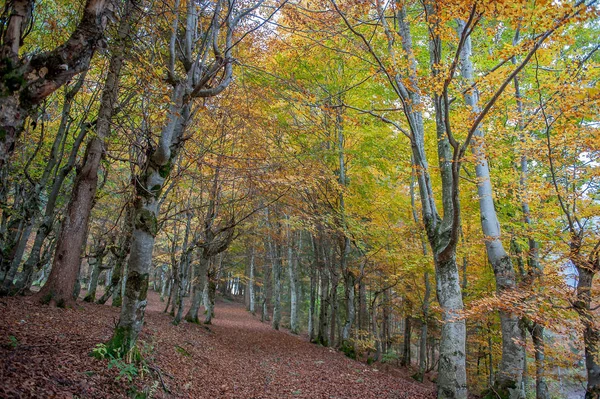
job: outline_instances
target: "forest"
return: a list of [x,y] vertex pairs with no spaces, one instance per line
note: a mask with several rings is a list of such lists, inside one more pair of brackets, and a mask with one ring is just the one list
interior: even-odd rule
[[277,398],[600,399],[600,289],[594,280],[600,266],[600,5],[594,0],[3,0],[0,18],[0,398]]

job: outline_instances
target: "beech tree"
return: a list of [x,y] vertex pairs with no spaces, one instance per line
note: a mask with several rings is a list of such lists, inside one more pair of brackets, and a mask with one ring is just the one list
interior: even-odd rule
[[3,11],[3,30],[0,54],[0,72],[3,78],[0,84],[0,107],[1,111],[0,128],[3,133],[0,139],[0,168],[4,169],[9,157],[15,149],[15,145],[24,127],[25,121],[35,107],[51,94],[78,74],[86,70],[96,50],[102,43],[105,28],[114,6],[109,0],[87,0],[84,6],[81,19],[77,27],[66,42],[52,50],[26,57],[20,54],[29,27],[32,22],[35,1],[31,0],[10,1]]

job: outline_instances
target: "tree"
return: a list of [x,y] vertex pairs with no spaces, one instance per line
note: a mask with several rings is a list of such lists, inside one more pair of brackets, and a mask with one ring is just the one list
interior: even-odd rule
[[3,133],[0,138],[0,170],[3,170],[24,127],[25,120],[43,100],[78,74],[86,70],[96,50],[101,44],[109,13],[112,12],[113,6],[109,0],[87,0],[85,4],[80,22],[67,41],[53,50],[26,57],[20,56],[20,51],[33,18],[34,0],[19,0],[7,3],[3,16],[3,33],[0,45],[0,74],[2,78],[0,85],[0,107],[2,114],[0,121],[0,128]]
[[63,221],[58,239],[54,260],[49,279],[37,296],[45,303],[54,302],[63,306],[72,304],[71,292],[76,281],[82,250],[84,248],[90,213],[94,203],[98,179],[98,171],[103,155],[106,137],[111,133],[111,120],[115,112],[118,98],[120,76],[124,61],[124,50],[131,31],[133,12],[136,6],[132,1],[127,1],[124,7],[124,11],[120,23],[103,91],[97,120],[95,121],[96,135],[88,141],[81,167],[77,169],[76,176],[67,212],[67,216]]

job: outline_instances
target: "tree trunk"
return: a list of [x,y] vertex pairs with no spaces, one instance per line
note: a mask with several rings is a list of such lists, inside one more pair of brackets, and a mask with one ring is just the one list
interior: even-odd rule
[[[65,295],[60,294],[60,286],[68,285],[74,264],[81,256],[81,245],[72,245],[81,241],[87,226],[94,200],[98,178],[98,170],[104,149],[104,139],[110,135],[110,124],[118,97],[118,89],[121,71],[124,60],[123,49],[124,42],[128,37],[130,30],[130,23],[129,18],[134,6],[128,0],[125,12],[118,29],[117,45],[114,49],[114,53],[111,59],[99,110],[97,122],[97,137],[92,138],[88,144],[83,167],[78,170],[68,211],[68,216],[63,223],[57,246],[57,250],[48,284],[39,293],[44,302],[51,300],[58,302],[66,301]],[[86,8],[86,12],[94,13],[98,11]],[[103,29],[96,33],[101,37]],[[89,0],[87,6],[94,2]],[[90,18],[95,16],[90,14]]]
[[293,247],[293,235],[288,225],[288,267],[290,287],[290,329],[293,334],[298,334],[298,314],[297,310],[298,304],[298,293],[297,289],[298,281],[298,275],[297,264],[298,260]]
[[457,271],[456,259],[454,254],[450,259],[441,260],[436,258],[436,291],[439,303],[442,310],[442,320],[439,356],[438,398],[447,398],[451,399],[466,398],[467,394],[465,357],[466,351],[465,344],[466,328],[464,319],[459,319],[463,306],[459,278]]
[[37,295],[38,299],[44,303],[54,302],[59,307],[69,306],[73,304],[72,294],[78,275],[79,266],[81,261],[81,252],[86,238],[89,218],[89,213],[94,201],[98,177],[97,171],[103,152],[101,140],[95,137],[88,142],[82,166],[75,180],[72,194],[65,219],[63,220],[50,275],[47,282]]
[[275,330],[279,330],[281,319],[281,297],[282,273],[281,244],[278,242],[273,243],[269,242],[269,246],[272,251],[272,259],[271,257],[273,272],[273,313],[272,326]]
[[411,325],[412,317],[412,304],[410,300],[406,300],[405,315],[404,332],[403,347],[403,351],[401,363],[401,366],[406,367],[411,366],[411,343],[412,323]]
[[328,269],[330,276],[330,282],[329,303],[331,307],[330,321],[329,332],[329,345],[336,346],[336,337],[338,310],[337,290],[338,286],[339,278],[339,274],[335,271],[336,267],[335,262],[333,258],[333,250],[332,254],[328,262]]
[[167,313],[172,299],[172,295],[174,290],[173,288],[174,284],[174,277],[171,275],[170,275],[168,283],[168,297],[165,308],[164,307],[163,313]]
[[[472,151],[476,158],[475,168],[476,172],[482,230],[485,237],[485,244],[488,258],[493,268],[496,279],[496,288],[499,295],[516,289],[516,277],[512,262],[500,239],[500,226],[495,209],[489,169],[484,146],[484,135],[483,130],[477,128],[473,136],[475,140],[472,146]],[[525,396],[523,384],[523,378],[525,354],[524,346],[519,342],[524,335],[519,318],[516,314],[504,311],[499,311],[501,324],[502,340],[502,355],[495,381],[494,391],[500,395],[512,399],[523,399]],[[460,70],[462,75],[469,83],[473,83],[473,66],[471,60],[471,40],[469,35],[465,41],[460,57],[461,65]],[[481,111],[478,104],[478,94],[476,89],[464,93],[465,102],[476,115]],[[459,35],[464,28],[465,22],[459,21]]]
[[129,269],[128,263],[124,263],[122,267],[121,274],[118,284],[115,288],[113,292],[111,304],[112,307],[122,308],[123,298],[125,294],[125,289],[127,281],[128,271],[128,267]]
[[190,105],[183,105],[183,86],[176,86],[172,96],[172,102],[169,112],[168,122],[163,128],[159,141],[159,145],[148,158],[142,170],[143,174],[135,179],[136,197],[134,204],[133,215],[134,225],[132,235],[132,241],[128,265],[125,293],[119,322],[111,339],[107,345],[110,350],[122,354],[128,353],[136,343],[143,324],[147,293],[149,272],[152,264],[152,255],[155,237],[158,231],[159,199],[165,180],[169,175],[175,158],[177,154],[178,147],[172,148],[173,143],[179,143],[178,139],[183,133],[190,116]]
[[216,290],[216,273],[215,266],[211,264],[208,268],[206,279],[206,287],[207,299],[205,304],[206,306],[206,312],[204,324],[211,324],[214,314],[214,310]]
[[[530,320],[524,319],[523,322],[528,326],[533,342],[535,353],[536,377],[536,399],[551,399],[546,381],[545,366],[545,348],[544,327]],[[521,192],[521,207],[525,224],[532,228],[531,224],[530,209],[529,205],[524,194],[526,189],[529,171],[528,170],[528,158],[523,147],[520,161],[521,175],[519,180],[519,184]],[[532,276],[527,278],[532,286],[537,279],[543,275],[543,267],[539,260],[539,245],[537,241],[531,237],[528,237],[528,243],[529,249],[528,254],[529,272]],[[521,143],[525,141],[524,132],[524,121],[523,104],[519,80],[519,75],[516,75],[513,80],[515,92],[516,105],[518,116],[518,126]],[[519,33],[518,29],[513,40],[513,45],[518,45],[519,39]],[[524,380],[525,382],[527,367],[526,362],[528,357],[525,355],[524,374]],[[522,276],[525,279],[524,267],[520,265]],[[512,62],[514,66],[517,61],[514,56]],[[515,247],[520,250],[517,243]],[[521,260],[520,255],[517,259]]]
[[[178,287],[178,291],[176,294],[175,301],[177,308],[174,318],[173,323],[174,325],[178,325],[181,321],[183,317],[183,313],[185,305],[185,297],[188,291],[188,285],[190,274],[190,266],[189,256],[187,253],[187,244],[183,244],[185,249],[182,254],[179,264],[179,273],[180,275]],[[190,321],[194,321],[191,314],[189,312],[186,316],[190,316]],[[197,317],[197,313],[198,307],[196,307],[196,319]],[[189,309],[193,311],[193,306]]]
[[94,262],[86,296],[84,298],[84,302],[94,302],[95,300],[98,281],[101,270],[100,266],[101,262],[100,259],[95,259]]
[[204,290],[204,282],[206,278],[208,265],[211,260],[201,254],[198,260],[194,264],[194,280],[192,286],[192,303],[185,317],[186,321],[196,323],[200,323],[198,316],[199,309],[202,302],[202,298]]
[[374,338],[375,344],[375,354],[373,360],[375,362],[380,360],[382,351],[382,345],[381,334],[378,327],[377,320],[377,300],[379,292],[373,296],[371,303],[371,308],[370,312],[371,318],[371,331]]
[[8,273],[5,274],[0,295],[5,295],[10,293],[10,287],[12,286],[20,264],[32,227],[27,220],[21,220],[20,225],[20,229],[14,237],[15,241],[9,240],[8,248],[4,248],[9,250],[2,253],[2,262],[4,263],[3,268],[8,269]]
[[[15,285],[11,287],[16,271],[20,265],[25,247],[29,239],[30,233],[40,212],[40,201],[51,177],[61,160],[63,153],[68,131],[71,124],[71,118],[70,111],[74,98],[83,85],[86,73],[82,73],[73,87],[65,91],[60,123],[51,148],[50,154],[41,176],[24,195],[28,198],[23,201],[21,217],[25,226],[25,232],[20,237],[16,253],[12,261],[11,269],[8,280],[4,282],[3,289],[4,293],[18,294],[21,290],[21,284],[25,279],[21,275]],[[54,189],[47,200],[47,207],[53,209],[56,199],[52,197]],[[33,270],[26,263],[22,272],[26,274],[29,281]],[[81,140],[75,139],[71,152],[77,153]],[[6,250],[2,250],[2,263],[7,261]],[[74,157],[69,157],[67,165],[74,164]],[[42,242],[40,242],[35,250],[39,253]],[[56,174],[54,180],[61,179]],[[39,241],[37,234],[35,242]],[[40,239],[46,238],[43,234]],[[7,242],[3,238],[2,242]]]
[[166,296],[169,290],[169,283],[171,279],[167,272],[164,268],[164,266],[161,267],[161,271],[160,278],[161,276],[160,295],[160,302],[164,302]]
[[255,250],[254,245],[252,245],[249,269],[248,293],[249,299],[249,311],[253,314],[255,314]]
[[[186,224],[180,258],[178,263],[179,265],[179,279],[178,290],[175,297],[175,302],[177,305],[177,310],[173,322],[174,325],[178,325],[183,317],[184,304],[185,304],[184,298],[187,288],[187,281],[189,277],[190,259],[190,251],[188,247],[191,228],[192,213],[188,211],[186,214]],[[195,270],[196,278],[198,275],[197,270]],[[197,307],[196,309],[196,319],[197,317]],[[173,245],[173,250],[175,249],[175,245]]]
[[355,279],[354,274],[349,269],[345,274],[344,282],[345,284],[345,291],[346,313],[346,321],[343,328],[342,333],[342,344],[350,339],[350,334],[354,323],[355,315]]
[[416,377],[418,381],[422,382],[427,368],[427,342],[428,330],[429,312],[431,289],[428,272],[424,272],[424,278],[425,292],[422,307],[422,321],[420,341],[419,358],[419,370]]
[[263,263],[263,274],[261,292],[261,322],[268,321],[270,320],[268,309],[268,303],[270,302],[271,288],[272,284],[271,277],[271,267],[270,263],[265,260]]
[[328,334],[329,326],[329,282],[328,273],[324,270],[320,270],[320,296],[319,319],[319,329],[317,339],[318,343],[324,346],[329,346]]
[[33,225],[31,221],[31,216],[25,218],[25,225],[23,230],[21,234],[15,251],[14,252],[14,257],[11,264],[11,270],[16,271],[12,275],[13,279],[21,263],[26,246],[29,240]]
[[368,326],[367,298],[366,285],[364,281],[364,277],[360,279],[358,286],[359,297],[358,301],[359,305],[358,313],[359,329],[362,330],[367,330]]
[[587,376],[587,382],[585,399],[596,399],[600,398],[600,365],[599,361],[600,341],[600,332],[594,319],[594,315],[591,309],[593,280],[595,273],[598,268],[599,257],[595,258],[595,264],[591,264],[587,262],[583,262],[579,253],[581,238],[578,236],[572,239],[571,249],[574,249],[571,256],[571,260],[577,268],[578,273],[577,294],[577,300],[575,303],[575,309],[578,313],[584,327],[583,333],[585,352],[585,361]]
[[[55,213],[57,201],[63,184],[66,178],[74,167],[79,149],[88,132],[89,124],[84,121],[80,126],[79,133],[72,146],[71,151],[66,164],[60,169],[54,177],[48,197],[42,220],[37,230],[33,245],[28,257],[23,266],[23,270],[16,283],[14,289],[15,293],[19,293],[24,290],[29,289],[33,281],[34,272],[41,269],[42,265],[41,261],[43,244],[52,231],[54,223],[56,217]],[[81,74],[81,83],[86,74]]]
[[114,257],[114,265],[110,281],[110,285],[107,286],[103,295],[97,302],[99,304],[105,304],[112,295],[112,306],[117,307],[121,307],[122,301],[122,283],[126,261],[130,251],[132,239],[133,219],[132,220],[133,211],[133,207],[130,202],[126,206],[125,218],[123,223],[123,227],[116,246],[111,246],[110,249]]
[[536,323],[532,327],[530,331],[532,338],[535,355],[536,371],[536,399],[549,399],[550,397],[545,377],[545,360],[544,327]]
[[[12,260],[16,254],[18,242],[23,230],[24,220],[16,217],[12,217],[3,225],[7,226],[3,230],[0,252],[0,274],[2,286],[2,290],[1,295],[8,294],[8,288],[12,283],[16,273],[16,269],[11,273]],[[3,219],[8,218],[8,213],[4,212],[3,215]]]
[[308,327],[309,341],[314,342],[316,337],[315,328],[316,305],[317,295],[317,266],[318,268],[317,256],[314,243],[315,239],[311,234],[311,242],[313,250],[313,263],[311,268],[310,266],[310,289],[309,298],[308,321]]

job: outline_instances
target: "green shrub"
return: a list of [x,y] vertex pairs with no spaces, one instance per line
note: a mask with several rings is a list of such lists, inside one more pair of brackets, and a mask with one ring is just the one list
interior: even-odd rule
[[381,361],[383,363],[393,363],[397,362],[399,358],[396,352],[392,350],[389,351],[383,354]]
[[340,348],[341,351],[348,357],[352,359],[356,360],[357,356],[354,346],[351,341],[345,340],[342,344]]

